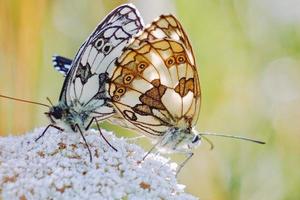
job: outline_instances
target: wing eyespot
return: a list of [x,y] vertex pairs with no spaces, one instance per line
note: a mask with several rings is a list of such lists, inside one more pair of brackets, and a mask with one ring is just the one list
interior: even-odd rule
[[113,101],[119,101],[120,100],[120,96],[119,95],[115,95],[111,98],[113,98]]
[[128,74],[124,76],[123,80],[124,84],[130,84],[134,78],[134,75],[130,74]]
[[184,55],[180,55],[176,57],[176,62],[179,64],[181,64],[185,62],[186,61],[186,57]]
[[97,41],[96,39],[95,46],[97,49],[98,50],[100,50],[102,47],[104,43],[104,40],[101,38],[100,37]]
[[165,63],[167,67],[171,67],[175,62],[175,58],[172,56],[168,58],[165,62]]
[[116,89],[113,95],[113,98],[112,96],[113,101],[119,101],[122,95],[124,95],[124,94],[126,91],[125,87],[120,87]]
[[124,89],[123,88],[119,88],[117,91],[118,93],[123,94],[124,93]]
[[103,44],[102,51],[106,56],[109,52],[110,52],[112,48],[112,44],[108,43],[107,42],[104,46]]
[[117,95],[122,96],[126,91],[125,87],[120,87],[116,89],[114,93],[114,95]]
[[144,69],[148,67],[148,63],[144,62],[142,62],[137,65],[137,70],[138,72],[142,72]]

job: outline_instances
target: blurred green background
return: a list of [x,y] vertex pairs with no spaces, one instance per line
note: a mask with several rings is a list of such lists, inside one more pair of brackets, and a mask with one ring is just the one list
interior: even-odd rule
[[[241,135],[266,141],[264,146],[246,142],[220,138],[209,138],[215,143],[215,149],[211,152],[207,143],[194,150],[195,154],[179,175],[179,181],[187,186],[186,191],[205,200],[253,200],[277,199],[292,200],[300,199],[300,106],[300,2],[296,0],[194,0],[161,1],[137,0],[129,2],[136,4],[147,24],[162,13],[173,13],[178,17],[189,36],[195,52],[203,93],[201,111],[197,126],[198,130]],[[21,98],[44,102],[47,96],[56,103],[64,78],[52,68],[51,57],[55,52],[72,58],[81,44],[105,15],[118,5],[128,1],[72,0],[0,0],[0,93]],[[43,113],[45,109],[37,106],[0,99],[0,134],[4,136],[10,134],[22,134],[36,127],[45,126],[48,122]],[[104,122],[103,126],[120,134],[130,132]],[[171,156],[177,161],[181,157]]]

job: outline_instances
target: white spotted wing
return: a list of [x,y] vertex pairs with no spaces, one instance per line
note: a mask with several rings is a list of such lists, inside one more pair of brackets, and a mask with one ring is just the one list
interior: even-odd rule
[[121,54],[123,49],[130,39],[143,28],[143,23],[137,11],[133,5],[128,4],[119,7],[114,10],[98,25],[94,31],[82,45],[71,64],[70,70],[67,75],[60,95],[60,102],[61,102],[76,109],[77,106],[80,109],[90,110],[92,114],[99,119],[107,117],[114,112],[113,108],[107,104],[108,96],[105,87],[107,81],[115,66],[115,61]]

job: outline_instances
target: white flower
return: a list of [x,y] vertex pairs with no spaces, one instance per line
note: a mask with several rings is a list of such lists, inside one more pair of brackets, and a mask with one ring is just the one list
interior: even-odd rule
[[130,200],[151,199],[168,199],[193,200],[198,198],[191,195],[184,193],[184,186],[177,183],[175,176],[175,171],[176,167],[166,159],[160,156],[155,156],[151,154],[142,163],[141,161],[145,153],[139,146],[129,143],[124,139],[118,139],[112,133],[102,130],[103,134],[113,145],[118,151],[117,153],[107,145],[99,135],[98,131],[91,130],[84,133],[93,155],[93,162],[89,162],[89,154],[79,133],[65,132],[59,132],[54,129],[49,129],[44,136],[37,142],[33,141],[43,132],[44,128],[39,128],[28,134],[16,137],[6,137],[0,138],[0,194],[2,199],[19,199],[23,200],[36,199],[126,199]]

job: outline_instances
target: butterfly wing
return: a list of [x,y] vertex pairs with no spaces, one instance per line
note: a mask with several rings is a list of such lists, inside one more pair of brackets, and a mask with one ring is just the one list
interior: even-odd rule
[[65,77],[69,71],[71,67],[72,60],[68,58],[62,56],[54,55],[52,58],[53,67],[59,72],[63,74]]
[[116,67],[109,86],[109,93],[115,106],[120,114],[134,127],[137,127],[145,133],[152,135],[162,135],[171,127],[190,127],[196,122],[200,106],[200,85],[192,49],[189,43],[188,39],[181,26],[175,17],[171,15],[164,15],[155,21],[132,41],[118,60]]
[[174,40],[179,42],[183,44],[185,48],[190,61],[194,63],[191,64],[195,65],[194,60],[193,51],[186,33],[185,32],[182,27],[178,20],[172,15],[161,15],[158,19],[154,20],[148,27],[146,27],[144,31],[140,32],[138,36],[134,38],[134,41],[130,44],[133,46],[138,46],[145,41],[149,41],[157,39],[161,39],[165,38]]
[[94,31],[83,44],[76,55],[74,60],[71,65],[71,69],[66,77],[60,96],[60,102],[64,103],[68,106],[73,105],[73,107],[79,106],[92,111],[98,116],[99,112],[105,115],[114,112],[111,106],[107,105],[107,93],[105,87],[107,80],[113,69],[115,61],[121,54],[123,49],[128,42],[130,38],[143,28],[143,23],[138,12],[133,5],[129,4],[127,5],[122,5],[114,10],[98,25]]

